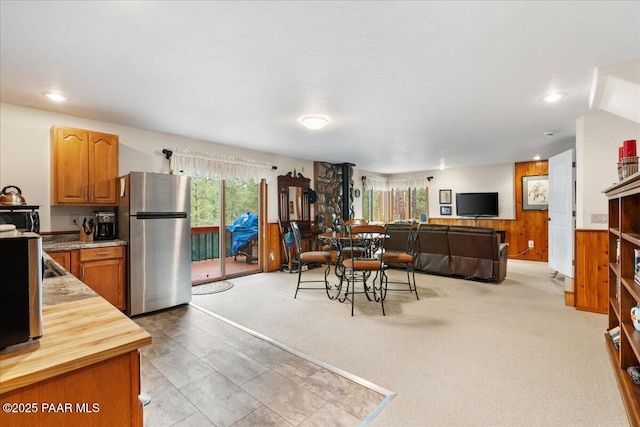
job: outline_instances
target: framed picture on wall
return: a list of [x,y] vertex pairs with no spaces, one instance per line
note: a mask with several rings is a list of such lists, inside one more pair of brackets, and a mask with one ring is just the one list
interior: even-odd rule
[[440,206],[440,215],[447,216],[453,215],[452,214],[452,207],[450,206]]
[[534,176],[522,176],[522,200],[523,210],[547,210],[548,206],[549,188],[548,175],[538,175]]
[[444,189],[439,191],[439,203],[442,204],[451,204],[452,202],[452,190],[450,189]]

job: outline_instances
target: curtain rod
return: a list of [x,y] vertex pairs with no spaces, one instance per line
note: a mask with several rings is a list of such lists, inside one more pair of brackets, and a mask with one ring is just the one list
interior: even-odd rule
[[[206,157],[210,157],[217,160],[233,163],[244,163],[248,164],[261,163],[259,162],[252,161],[240,159],[227,159],[221,156],[209,156],[204,153],[200,154],[193,154],[197,156],[199,155]],[[173,151],[168,149],[163,149],[162,152],[167,160],[170,160],[173,154]],[[277,166],[271,164],[271,170],[277,170]],[[266,162],[264,166],[267,166]],[[188,153],[191,154],[193,153]]]

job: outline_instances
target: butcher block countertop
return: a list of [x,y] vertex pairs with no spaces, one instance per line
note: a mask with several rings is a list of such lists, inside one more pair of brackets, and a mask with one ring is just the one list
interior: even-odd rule
[[43,307],[44,336],[38,340],[10,347],[0,352],[0,394],[88,366],[137,349],[151,343],[151,336],[100,296]]

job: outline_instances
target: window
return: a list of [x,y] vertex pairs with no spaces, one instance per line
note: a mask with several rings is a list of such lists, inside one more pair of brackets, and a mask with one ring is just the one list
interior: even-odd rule
[[421,216],[424,214],[426,219],[428,212],[428,188],[409,188],[407,189],[396,189],[391,191],[391,216],[393,220],[421,220]]
[[367,189],[369,190],[365,190],[363,200],[363,216],[366,221],[385,221],[384,209],[384,205],[383,201],[385,192],[377,190]]

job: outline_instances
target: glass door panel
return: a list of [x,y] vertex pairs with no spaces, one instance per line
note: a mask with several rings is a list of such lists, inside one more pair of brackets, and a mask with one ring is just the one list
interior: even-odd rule
[[192,284],[198,284],[210,282],[223,278],[222,265],[220,261],[220,239],[224,234],[220,234],[221,219],[221,199],[220,195],[221,179],[194,178],[192,180],[191,203],[191,256]]
[[235,277],[260,272],[259,261],[259,232],[258,228],[259,198],[259,185],[252,180],[246,181],[235,179],[228,179],[223,181],[224,189],[224,198],[225,248],[227,252],[224,262],[224,271],[225,277]]

